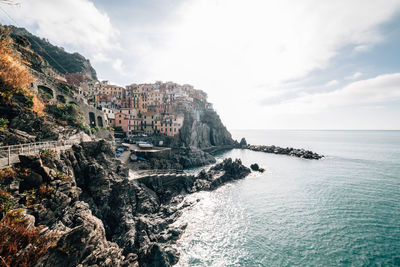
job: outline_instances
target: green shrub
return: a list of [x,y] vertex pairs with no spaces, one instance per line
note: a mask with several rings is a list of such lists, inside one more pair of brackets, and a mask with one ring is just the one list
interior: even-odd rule
[[65,93],[70,94],[72,89],[68,86],[67,85],[63,85],[62,88]]
[[98,126],[95,126],[91,128],[91,133],[93,134],[97,133],[100,129]]
[[6,119],[2,118],[0,118],[0,130],[6,128],[8,123],[10,122]]
[[54,168],[53,170],[56,172],[56,177],[57,179],[64,180],[64,181],[68,179],[70,177],[64,173],[63,172],[59,170]]
[[27,190],[20,194],[20,195],[21,198],[20,203],[22,202],[27,208],[32,208],[36,206],[37,204],[37,198],[36,193],[34,189],[30,189],[32,190]]
[[14,200],[11,196],[7,191],[3,190],[5,188],[1,188],[3,189],[0,189],[0,215],[2,219],[8,211],[9,211],[16,206],[16,204]]
[[82,123],[78,125],[79,130],[80,129],[87,134],[90,135],[92,134],[92,129],[86,124],[84,123]]
[[74,126],[79,126],[82,122],[82,116],[80,115],[76,105],[62,104],[55,104],[47,106],[47,112],[53,115],[55,118],[63,120],[68,122],[69,125]]
[[40,149],[39,152],[40,156],[43,160],[45,158],[49,159],[54,158],[55,154],[55,152],[53,150],[49,149]]

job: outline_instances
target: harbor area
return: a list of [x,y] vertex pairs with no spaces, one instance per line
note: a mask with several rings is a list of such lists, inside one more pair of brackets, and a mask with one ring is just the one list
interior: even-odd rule
[[160,147],[154,146],[150,148],[142,148],[135,144],[123,143],[119,146],[126,148],[124,152],[121,153],[119,158],[122,162],[126,163],[133,160],[131,160],[131,155],[135,155],[135,156],[140,158],[141,159],[148,160],[155,157],[160,158],[165,158],[170,156],[171,152],[171,148],[167,147]]

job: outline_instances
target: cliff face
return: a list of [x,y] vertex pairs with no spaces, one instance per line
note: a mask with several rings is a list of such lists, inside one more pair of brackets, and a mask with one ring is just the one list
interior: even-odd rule
[[245,177],[251,171],[238,161],[226,160],[212,168],[209,172],[202,172],[198,176],[182,175],[159,177],[150,176],[134,180],[130,179],[128,169],[121,166],[119,161],[114,159],[113,148],[109,143],[101,141],[84,143],[59,155],[22,156],[19,168],[29,175],[19,179],[3,181],[5,189],[10,192],[17,203],[23,203],[25,189],[31,191],[37,202],[19,206],[27,211],[37,225],[44,225],[43,234],[50,233],[56,234],[57,241],[39,260],[36,266],[89,266],[93,265],[106,266],[169,266],[177,263],[180,254],[170,246],[183,232],[185,226],[170,226],[180,215],[182,209],[193,204],[184,201],[183,195],[203,190],[211,190],[227,182]]
[[201,110],[201,111],[192,113],[190,112],[185,113],[185,118],[184,123],[181,129],[176,143],[178,146],[193,147],[201,149],[205,149],[217,146],[217,147],[224,146],[233,146],[235,143],[230,134],[226,128],[222,123],[218,115],[215,111],[211,110]]

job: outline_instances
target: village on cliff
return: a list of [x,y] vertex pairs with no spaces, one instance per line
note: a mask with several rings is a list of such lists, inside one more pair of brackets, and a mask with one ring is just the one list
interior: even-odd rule
[[[107,125],[113,126],[116,132],[121,132],[128,137],[131,136],[145,134],[158,134],[168,136],[176,136],[183,124],[185,112],[191,112],[196,113],[196,110],[213,109],[212,104],[207,102],[207,94],[201,90],[196,89],[191,85],[186,84],[182,85],[172,82],[162,82],[158,81],[152,84],[133,84],[123,87],[111,84],[107,81],[100,81],[86,80],[84,75],[76,73],[74,74],[66,74],[64,82],[69,86],[76,88],[80,98],[84,100],[87,104],[96,108],[104,112],[104,119]],[[96,125],[96,119],[90,119],[91,124]]]

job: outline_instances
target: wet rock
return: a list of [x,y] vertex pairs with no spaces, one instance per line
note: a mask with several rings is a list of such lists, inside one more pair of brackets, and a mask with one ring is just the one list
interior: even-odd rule
[[259,165],[256,163],[252,164],[251,163],[250,168],[254,171],[259,171]]
[[250,167],[253,171],[263,172],[265,171],[262,167],[261,169],[257,163],[253,163],[255,164],[251,164]]

